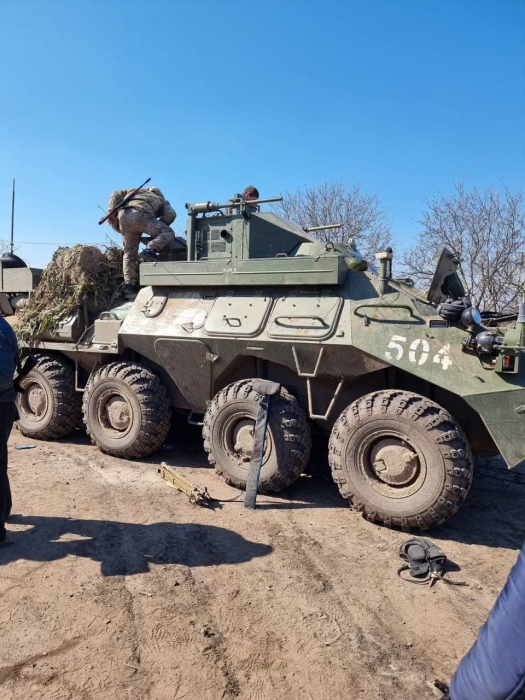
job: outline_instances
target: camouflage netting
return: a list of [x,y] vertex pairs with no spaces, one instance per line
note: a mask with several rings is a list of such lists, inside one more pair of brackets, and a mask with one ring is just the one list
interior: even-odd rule
[[26,305],[18,313],[19,320],[16,329],[16,333],[20,339],[30,342],[57,329],[59,322],[78,310],[86,310],[91,318],[123,301],[117,292],[122,282],[122,263],[123,251],[115,246],[108,247],[103,253],[98,247],[79,244],[71,248],[59,248],[44,271],[40,282]]

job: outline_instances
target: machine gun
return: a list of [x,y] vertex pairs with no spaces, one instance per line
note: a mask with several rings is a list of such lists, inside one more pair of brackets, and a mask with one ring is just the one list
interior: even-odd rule
[[255,207],[260,204],[282,201],[283,197],[277,197],[252,200],[248,200],[240,195],[234,195],[233,199],[223,204],[207,201],[209,202],[201,202],[193,204],[186,203],[184,207],[188,210],[188,214],[202,214],[220,211],[223,209],[237,208],[242,211],[250,207]]

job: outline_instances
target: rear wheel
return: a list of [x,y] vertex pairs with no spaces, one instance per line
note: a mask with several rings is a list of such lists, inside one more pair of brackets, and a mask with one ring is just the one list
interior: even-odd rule
[[81,395],[75,391],[75,375],[73,363],[63,356],[39,354],[36,366],[19,383],[24,392],[17,394],[16,402],[19,414],[17,426],[24,436],[43,440],[60,438],[66,436],[81,426]]
[[423,529],[443,523],[458,510],[466,497],[472,480],[472,457],[466,437],[457,422],[437,404],[419,395],[399,390],[373,392],[355,401],[343,412],[333,428],[329,443],[329,459],[333,477],[342,495],[371,521],[378,521],[389,526],[398,526],[406,530],[416,526]]
[[106,365],[90,376],[84,392],[83,401],[84,420],[88,434],[101,451],[114,456],[126,458],[138,458],[150,455],[159,449],[163,444],[170,428],[171,411],[167,394],[158,377],[149,370],[137,364],[129,362],[119,362]]
[[[209,460],[226,482],[241,489],[245,489],[253,448],[255,420],[260,396],[253,388],[253,380],[248,379],[233,383],[221,390],[211,402],[205,416],[203,429],[204,445]],[[293,483],[303,472],[308,462],[311,446],[310,430],[306,416],[295,398],[281,387],[280,393],[271,399],[263,460],[259,484],[259,492],[264,493],[279,491]]]

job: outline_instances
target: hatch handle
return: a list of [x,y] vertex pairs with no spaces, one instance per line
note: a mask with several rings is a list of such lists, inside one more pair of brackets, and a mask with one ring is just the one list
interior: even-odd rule
[[275,317],[274,322],[278,325],[297,328],[300,327],[290,323],[283,323],[281,319],[296,320],[312,320],[317,321],[321,323],[322,327],[327,328],[330,326],[326,322],[326,321],[319,316],[305,315],[294,315],[292,316],[283,315]]
[[[242,326],[242,322],[240,318],[236,317],[228,317],[224,315],[223,319],[229,326],[236,327],[240,327]],[[231,323],[234,322],[236,323]]]
[[372,304],[368,303],[366,304],[361,304],[356,307],[353,312],[355,316],[356,315],[360,317],[365,317],[367,314],[359,314],[358,311],[363,308],[376,309],[403,309],[407,311],[411,317],[416,317],[413,311],[412,307],[406,304],[394,304],[382,303]]

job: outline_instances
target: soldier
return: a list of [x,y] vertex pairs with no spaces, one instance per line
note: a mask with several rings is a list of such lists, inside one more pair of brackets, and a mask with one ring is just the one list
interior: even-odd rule
[[18,346],[16,336],[12,328],[4,318],[0,317],[0,548],[6,544],[6,535],[5,522],[11,511],[11,493],[7,469],[8,465],[8,451],[7,442],[16,416],[14,376],[18,358]]
[[[256,187],[251,185],[246,187],[244,191],[241,196],[245,201],[253,201],[259,199],[259,192]],[[256,204],[251,206],[247,206],[246,210],[250,212],[258,212],[259,208]],[[238,214],[240,210],[236,207],[232,207],[226,212],[229,214]]]
[[[165,247],[174,239],[175,235],[170,225],[176,219],[176,213],[159,189],[151,186],[141,190],[112,217],[108,218],[110,225],[123,236],[124,250],[123,268],[125,288],[123,294],[133,294],[138,292],[138,258],[149,261],[154,261],[158,259],[157,253]],[[111,195],[108,205],[108,212],[117,206],[131,190],[117,190]],[[141,237],[143,233],[149,234],[152,240],[148,242],[145,249],[139,254],[138,250]]]
[[[248,201],[259,200],[259,192],[256,187],[250,185],[244,190],[243,194],[243,198]],[[259,211],[259,206],[253,206],[248,209],[255,211]]]

